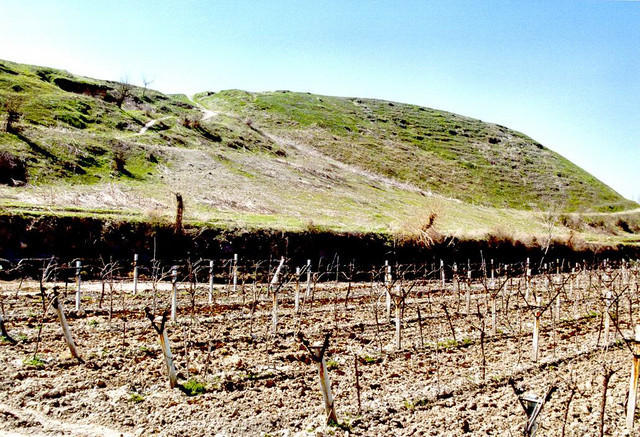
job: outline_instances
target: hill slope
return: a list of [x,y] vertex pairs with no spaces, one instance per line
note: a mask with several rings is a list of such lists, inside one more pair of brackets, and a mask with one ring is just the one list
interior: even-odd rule
[[1,205],[11,212],[32,211],[61,214],[88,214],[144,220],[161,220],[171,215],[175,191],[185,195],[187,221],[222,225],[291,228],[319,225],[335,229],[389,231],[413,225],[435,211],[440,231],[460,235],[479,234],[498,227],[525,234],[544,232],[545,225],[537,210],[610,212],[627,210],[639,207],[572,163],[526,136],[505,127],[433,109],[371,99],[343,98],[290,92],[250,93],[236,90],[198,94],[192,100],[183,95],[166,95],[154,90],[76,76],[64,71],[0,61],[0,101],[3,105],[2,128],[9,108],[17,115],[8,132],[0,131],[0,172],[6,175],[0,186]]

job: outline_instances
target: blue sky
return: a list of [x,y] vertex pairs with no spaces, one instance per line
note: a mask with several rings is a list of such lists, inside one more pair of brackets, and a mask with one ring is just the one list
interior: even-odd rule
[[375,97],[439,108],[502,124],[522,131],[591,172],[625,196],[640,200],[640,1],[573,0],[499,1],[472,0],[412,1],[119,1],[22,1],[0,0],[0,58],[67,69],[72,72],[99,78],[117,80],[126,77],[133,83],[141,83],[143,77],[153,80],[152,87],[165,92],[192,92],[233,88],[256,91],[286,89],[336,95]]

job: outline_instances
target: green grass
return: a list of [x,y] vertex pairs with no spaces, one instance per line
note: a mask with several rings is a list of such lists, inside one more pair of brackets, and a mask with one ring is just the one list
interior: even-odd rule
[[284,92],[250,93],[234,90],[196,96],[199,101],[209,107],[229,112],[254,121],[254,125],[275,128],[304,140],[331,157],[398,180],[412,183],[422,188],[470,202],[496,207],[524,208],[545,207],[551,202],[568,211],[589,208],[604,211],[616,211],[635,206],[601,182],[564,158],[524,135],[501,126],[438,110],[377,100],[321,96],[306,93]]

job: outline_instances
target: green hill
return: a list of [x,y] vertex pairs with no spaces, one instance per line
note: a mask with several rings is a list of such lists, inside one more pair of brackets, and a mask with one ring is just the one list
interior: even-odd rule
[[333,97],[285,91],[254,93],[235,90],[201,93],[192,99],[125,84],[80,77],[61,70],[0,61],[0,175],[0,206],[10,213],[87,214],[138,220],[167,220],[173,209],[173,193],[180,192],[185,197],[187,221],[225,226],[303,228],[311,225],[343,230],[368,230],[387,232],[410,227],[436,212],[439,231],[450,234],[477,235],[497,229],[516,234],[544,233],[545,223],[540,211],[564,212],[565,225],[580,216],[574,230],[588,234],[594,230],[587,224],[614,220],[607,213],[621,214],[634,226],[636,214],[623,212],[639,207],[574,164],[525,135],[502,126],[438,110],[373,99]]

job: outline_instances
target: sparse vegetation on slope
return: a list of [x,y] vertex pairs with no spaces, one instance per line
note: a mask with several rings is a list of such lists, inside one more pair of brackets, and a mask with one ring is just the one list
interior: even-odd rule
[[563,209],[612,211],[629,208],[634,204],[567,160],[525,135],[502,126],[438,110],[380,100],[323,96],[285,91],[265,93],[250,93],[239,91],[224,91],[216,94],[206,93],[199,96],[202,103],[213,109],[233,113],[302,143],[311,146],[336,159],[447,196],[488,206],[524,209],[545,208],[551,203]]
[[[557,213],[622,211],[639,207],[565,159],[520,133],[492,124],[428,108],[370,99],[342,98],[290,92],[252,93],[234,90],[196,94],[193,100],[183,95],[168,95],[145,88],[76,76],[65,71],[0,61],[0,170],[0,209],[13,213],[95,216],[141,221],[172,221],[175,191],[185,196],[185,223],[229,227],[293,229],[319,229],[400,233],[421,217],[436,213],[439,234],[477,237],[505,228],[516,238],[545,232],[546,226],[539,212],[550,207]],[[558,224],[558,233],[578,232],[584,240],[632,239],[638,213],[625,216],[626,225],[619,225],[605,214],[598,228],[600,218],[579,216]]]

